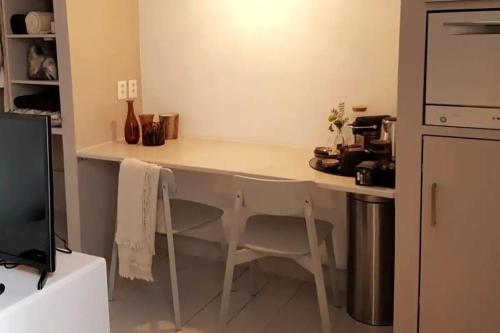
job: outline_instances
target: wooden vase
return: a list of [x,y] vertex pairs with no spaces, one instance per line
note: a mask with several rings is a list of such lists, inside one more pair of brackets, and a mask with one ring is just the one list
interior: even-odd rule
[[177,113],[172,113],[170,114],[164,114],[160,115],[160,122],[164,124],[165,130],[165,135],[167,140],[173,140],[178,138],[179,118],[179,114]]

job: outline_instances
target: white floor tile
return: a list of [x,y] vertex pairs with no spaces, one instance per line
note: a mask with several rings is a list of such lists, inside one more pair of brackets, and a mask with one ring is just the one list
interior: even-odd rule
[[[183,329],[183,333],[216,333],[216,329],[220,310],[221,292],[217,298],[213,300],[199,313],[191,321],[187,323]],[[229,318],[231,320],[238,316],[253,299],[249,292],[250,288],[249,275],[247,270],[241,276],[234,281],[231,296]],[[260,291],[270,282],[273,277],[272,275],[264,273],[257,274],[257,284]],[[222,278],[219,286],[222,293]]]
[[[160,257],[155,259],[153,270],[155,279],[154,283],[139,281],[131,281],[117,277],[114,301],[110,303],[111,327],[113,333],[158,332],[169,332],[174,330],[168,262],[167,257]],[[222,262],[209,261],[193,257],[183,256],[178,256],[178,263],[177,268],[178,274],[182,321],[186,322],[190,319],[212,299],[218,296],[221,290],[224,267]]]
[[[263,332],[266,333],[301,333],[305,332],[312,333],[321,333],[319,309],[318,308],[315,288],[313,284],[303,283],[293,299],[289,302]],[[392,327],[373,327],[359,323],[352,319],[346,312],[345,307],[340,309],[330,306],[330,310],[332,323],[332,331],[336,333],[392,333]]]
[[297,280],[275,277],[270,283],[266,284],[259,294],[248,303],[228,324],[227,333],[247,333],[262,332],[265,328],[280,312],[295,295],[299,289],[301,282]]
[[[264,273],[258,273],[259,294],[253,298],[249,292],[249,275],[244,266],[239,268],[235,276],[230,306],[230,316],[227,333],[320,333],[320,322],[314,285],[298,280],[283,278]],[[115,293],[115,301],[110,303],[111,325],[111,333],[165,333],[174,331],[167,257],[159,254],[155,260],[154,270],[155,282],[130,281],[118,278]],[[223,280],[224,263],[182,255],[177,257],[180,292],[181,313],[183,324],[183,333],[215,333],[220,307],[220,298]],[[358,323],[349,317],[345,310],[331,307],[333,329],[333,333],[392,333],[392,328],[377,328]]]

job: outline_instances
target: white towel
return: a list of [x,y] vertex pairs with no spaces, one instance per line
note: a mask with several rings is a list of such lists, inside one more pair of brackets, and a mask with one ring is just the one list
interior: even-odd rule
[[118,246],[119,260],[119,275],[125,278],[134,279],[140,279],[148,281],[154,281],[152,274],[152,260],[155,253],[155,234],[158,188],[160,167],[134,159],[126,159],[120,165],[117,216],[117,230],[115,239]]
[[51,12],[44,12],[32,11],[27,14],[25,20],[27,30],[28,34],[45,34],[51,32],[51,22],[54,21],[54,14]]

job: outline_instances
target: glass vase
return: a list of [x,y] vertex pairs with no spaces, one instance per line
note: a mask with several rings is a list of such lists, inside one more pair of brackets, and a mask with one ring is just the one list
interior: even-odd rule
[[165,127],[163,122],[154,122],[154,114],[143,114],[139,116],[141,124],[142,130],[142,144],[145,146],[160,146],[165,144]]
[[125,139],[128,144],[137,144],[140,139],[140,131],[139,126],[134,110],[134,105],[132,100],[127,101],[128,105],[128,110],[127,117],[125,122],[124,131]]
[[332,132],[329,141],[328,147],[331,155],[339,155],[346,144],[346,140],[343,134],[342,128],[337,128],[336,131]]

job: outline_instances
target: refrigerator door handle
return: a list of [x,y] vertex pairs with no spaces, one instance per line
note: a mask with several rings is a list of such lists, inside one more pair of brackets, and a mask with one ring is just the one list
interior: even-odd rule
[[431,188],[431,227],[436,227],[438,222],[437,219],[437,183],[432,183]]
[[471,21],[469,22],[444,22],[443,25],[448,31],[449,35],[475,35],[496,34],[500,34],[500,21]]

